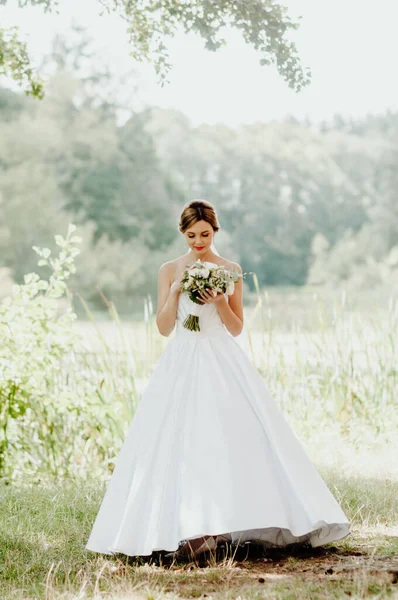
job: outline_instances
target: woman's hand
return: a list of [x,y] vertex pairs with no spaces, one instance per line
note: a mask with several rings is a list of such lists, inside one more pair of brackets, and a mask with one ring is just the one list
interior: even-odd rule
[[212,290],[210,289],[206,289],[199,292],[199,297],[203,302],[208,303],[217,303],[221,301],[226,299],[225,298],[223,293],[218,293],[214,295]]

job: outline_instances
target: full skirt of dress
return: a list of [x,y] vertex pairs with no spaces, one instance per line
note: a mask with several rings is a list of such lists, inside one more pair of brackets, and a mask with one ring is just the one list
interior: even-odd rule
[[251,541],[273,546],[284,546],[296,542],[307,542],[314,547],[348,536],[350,524],[341,507],[310,459],[269,392],[265,383],[245,352],[223,326],[202,333],[187,331],[180,323],[176,335],[167,345],[155,367],[130,425],[86,546],[90,550],[107,554],[119,552],[132,556],[146,556],[157,550],[176,551],[183,540],[205,535],[231,533],[233,542]]

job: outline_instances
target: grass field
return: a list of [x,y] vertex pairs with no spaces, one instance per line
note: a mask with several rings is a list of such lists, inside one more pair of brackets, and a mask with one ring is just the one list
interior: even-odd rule
[[[105,490],[108,474],[139,399],[158,357],[170,341],[157,334],[153,307],[148,300],[140,320],[120,320],[111,309],[110,318],[76,322],[82,341],[68,365],[67,385],[73,396],[81,394],[82,372],[85,378],[84,398],[105,408],[102,431],[93,430],[97,444],[104,446],[102,455],[90,444],[80,445],[81,423],[88,427],[92,413],[84,417],[85,406],[79,406],[78,421],[68,420],[67,443],[75,452],[54,451],[54,464],[60,466],[68,455],[72,472],[80,476],[54,477],[38,469],[32,479],[21,471],[10,486],[6,480],[0,482],[0,599],[119,598],[155,599],[190,598],[271,599],[398,598],[398,448],[397,353],[398,311],[395,299],[374,291],[354,302],[341,291],[282,290],[259,293],[251,299],[245,311],[247,334],[239,340],[266,382],[274,398],[350,520],[353,532],[348,538],[318,549],[306,546],[267,550],[252,547],[224,548],[201,563],[167,564],[160,554],[144,560],[118,555],[100,555],[83,549]],[[21,464],[16,462],[13,467],[16,473]]]
[[352,534],[344,540],[314,549],[309,546],[294,546],[281,550],[244,547],[233,555],[232,548],[220,549],[216,556],[207,556],[199,563],[164,563],[159,555],[144,560],[120,555],[102,555],[83,549],[105,488],[92,482],[70,481],[63,485],[19,486],[1,486],[0,554],[1,558],[0,587],[2,599],[119,598],[155,599],[186,598],[274,599],[389,598],[398,597],[398,481],[385,478],[351,477],[322,471],[327,483],[340,498],[344,509],[352,520]]

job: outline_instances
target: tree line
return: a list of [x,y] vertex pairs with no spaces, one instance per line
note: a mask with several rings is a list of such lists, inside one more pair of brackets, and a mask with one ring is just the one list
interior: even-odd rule
[[[128,112],[121,122],[118,102],[102,93],[109,74],[98,72],[83,76],[80,63],[85,54],[84,43],[72,49],[57,37],[49,60],[54,67],[42,102],[0,87],[0,249],[3,266],[8,267],[14,280],[21,283],[24,273],[38,269],[32,245],[51,245],[54,233],[65,230],[69,222],[76,223],[83,238],[81,255],[76,261],[77,271],[70,286],[94,304],[103,305],[100,292],[126,308],[149,293],[156,295],[157,273],[160,264],[186,250],[177,228],[178,216],[186,200],[203,197],[215,204],[222,226],[215,239],[220,252],[241,263],[244,271],[255,271],[261,286],[318,284],[350,280],[359,285],[373,285],[396,277],[398,260],[398,204],[396,200],[398,112],[353,121],[336,117],[333,122],[319,125],[288,119],[282,122],[248,124],[237,127],[202,125],[194,127],[182,112],[155,108]],[[248,278],[246,283],[251,289],[254,283]]]

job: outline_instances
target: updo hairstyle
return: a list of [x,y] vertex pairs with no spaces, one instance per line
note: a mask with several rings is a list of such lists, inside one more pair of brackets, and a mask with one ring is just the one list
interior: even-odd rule
[[216,233],[220,228],[220,227],[216,211],[212,204],[206,200],[196,199],[185,204],[181,213],[178,228],[181,233],[183,233],[189,228],[197,222],[202,220],[208,222]]

